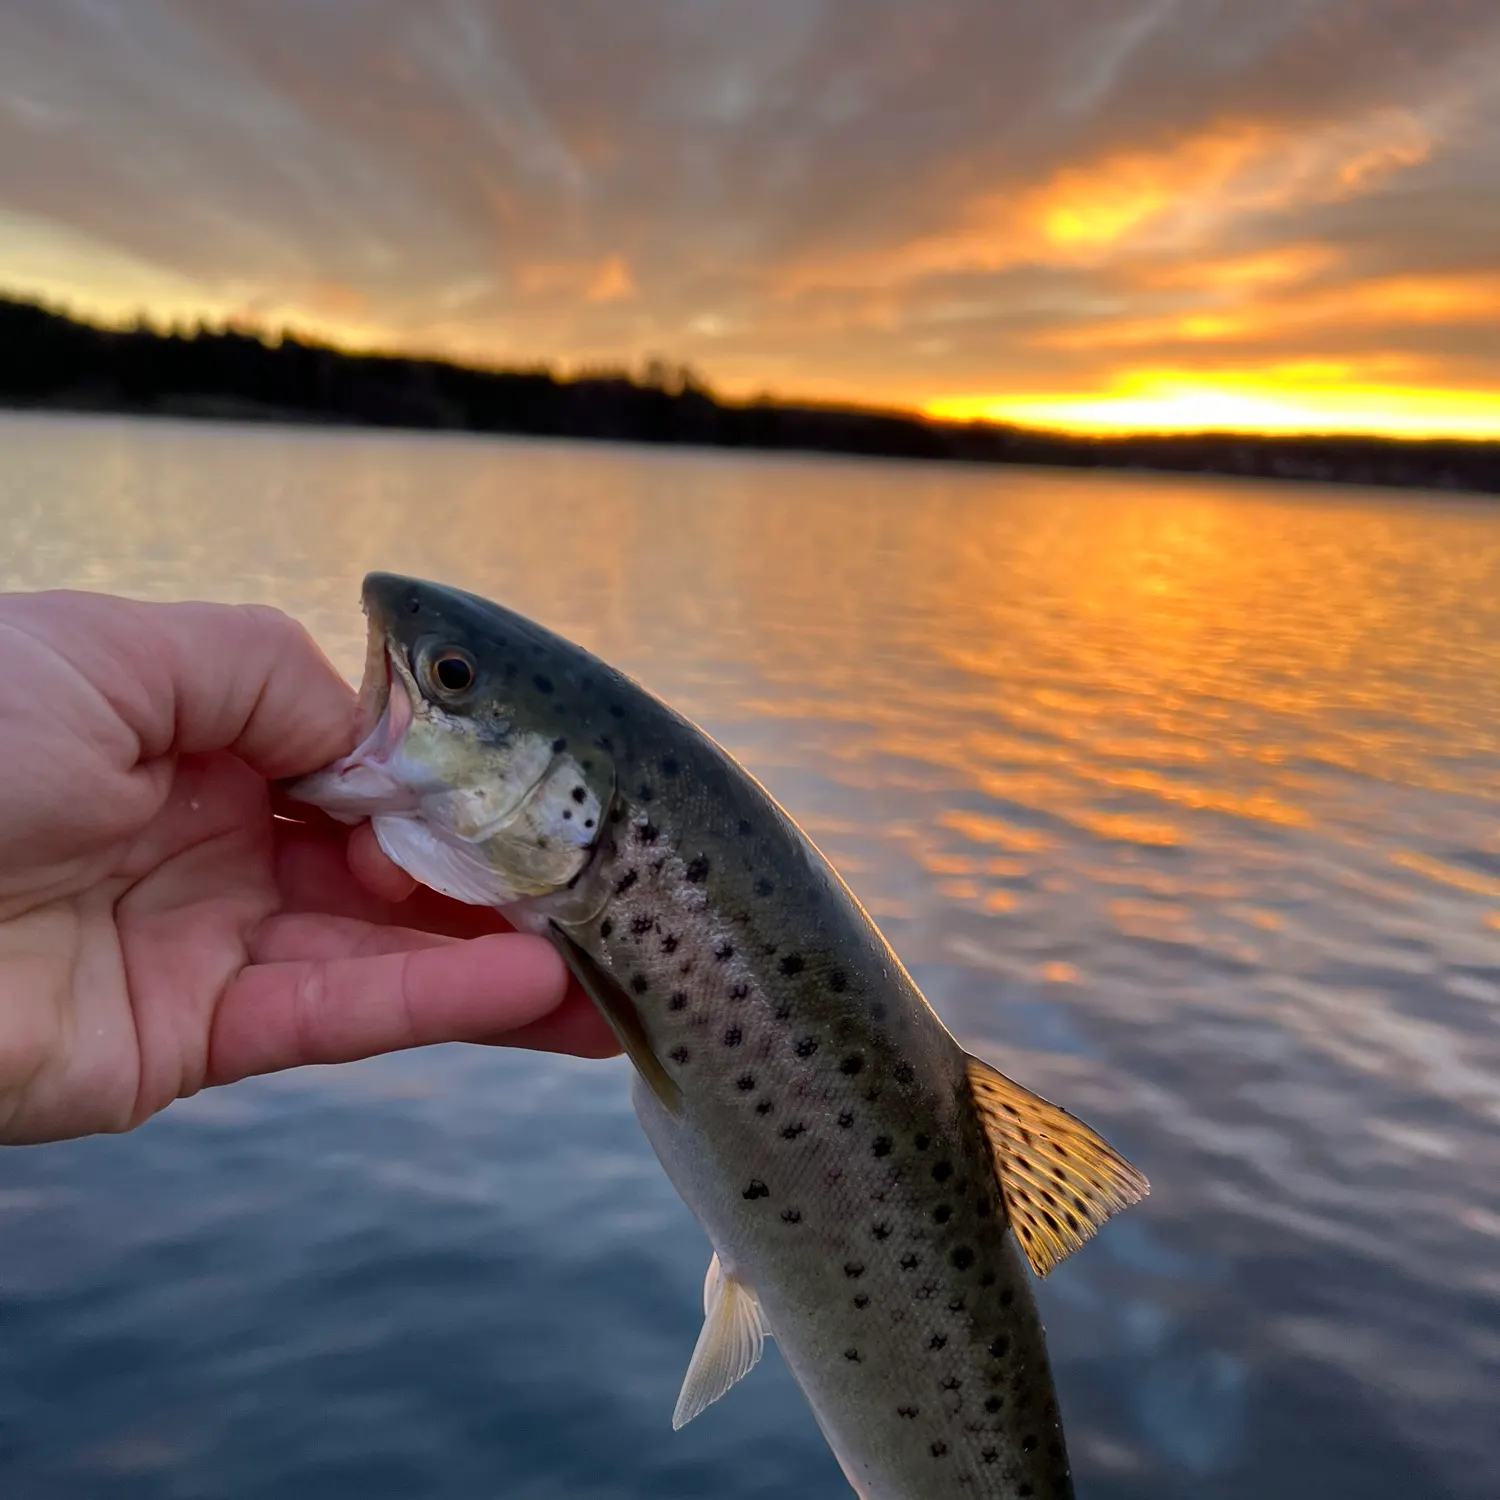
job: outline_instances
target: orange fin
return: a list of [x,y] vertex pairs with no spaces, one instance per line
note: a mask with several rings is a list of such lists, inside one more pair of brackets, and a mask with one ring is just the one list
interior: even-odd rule
[[968,1082],[989,1142],[1008,1218],[1035,1273],[1043,1277],[1094,1235],[1111,1216],[1148,1195],[1148,1180],[1081,1121],[1001,1074],[972,1055],[966,1063]]

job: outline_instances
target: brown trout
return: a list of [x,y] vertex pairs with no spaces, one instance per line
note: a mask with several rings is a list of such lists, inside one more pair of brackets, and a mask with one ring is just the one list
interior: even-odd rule
[[680,1428],[748,1373],[773,1335],[853,1489],[865,1500],[1063,1500],[1074,1495],[1054,1385],[1027,1266],[1042,1275],[1148,1188],[1145,1179],[1084,1124],[963,1051],[932,1010],[850,890],[770,795],[708,736],[638,685],[575,645],[499,605],[436,584],[376,573],[363,585],[370,640],[362,698],[371,732],[354,753],[299,784],[294,794],[350,822],[369,816],[384,851],[418,880],[462,901],[499,907],[517,927],[551,937],[631,1058],[635,1111],[667,1174],[712,1241],[702,1327],[672,1420]]

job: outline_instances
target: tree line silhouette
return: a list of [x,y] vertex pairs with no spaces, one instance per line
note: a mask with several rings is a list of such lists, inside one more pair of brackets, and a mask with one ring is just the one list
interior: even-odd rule
[[741,403],[720,400],[686,368],[654,361],[639,373],[605,371],[564,378],[546,368],[483,369],[448,361],[352,352],[314,341],[200,326],[188,332],[98,327],[33,302],[0,297],[0,403],[17,407],[313,422],[747,449],[838,453],[890,458],[1199,472],[1250,477],[1500,492],[1500,443],[1329,436],[1285,437],[1232,434],[1077,436],[990,423],[947,422],[880,410],[764,399]]

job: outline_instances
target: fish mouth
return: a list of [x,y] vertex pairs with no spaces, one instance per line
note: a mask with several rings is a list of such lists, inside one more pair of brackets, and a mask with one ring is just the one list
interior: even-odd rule
[[357,704],[357,745],[351,752],[320,770],[293,783],[286,791],[291,798],[317,806],[339,821],[356,822],[376,814],[414,811],[419,805],[419,793],[398,775],[392,764],[415,715],[420,693],[403,659],[391,643],[380,613],[370,607],[367,597],[368,630],[365,666]]

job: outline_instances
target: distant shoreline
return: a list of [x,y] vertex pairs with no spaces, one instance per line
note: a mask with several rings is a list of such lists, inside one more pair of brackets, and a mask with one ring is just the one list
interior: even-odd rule
[[14,409],[599,440],[726,450],[821,453],[896,459],[1200,474],[1457,492],[1500,493],[1500,442],[1215,433],[1088,437],[995,424],[946,422],[893,411],[778,401],[731,403],[716,397],[685,371],[658,366],[640,377],[616,372],[563,379],[546,369],[486,370],[438,360],[352,353],[319,343],[202,329],[187,334],[105,329],[31,303],[0,297],[0,406]]

